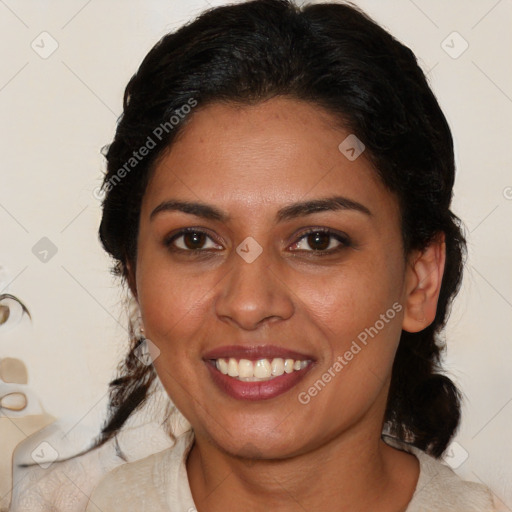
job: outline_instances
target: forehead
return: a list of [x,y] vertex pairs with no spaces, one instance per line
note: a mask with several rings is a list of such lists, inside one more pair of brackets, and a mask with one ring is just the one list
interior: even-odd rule
[[208,202],[221,203],[227,208],[278,208],[286,203],[336,194],[344,195],[356,201],[373,205],[375,209],[396,209],[395,199],[379,179],[375,170],[363,152],[357,159],[349,159],[339,146],[353,140],[354,135],[342,127],[334,117],[316,105],[288,98],[278,97],[255,105],[239,105],[227,103],[213,103],[197,109],[170,148],[164,153],[155,169],[145,194],[145,209],[171,197]]

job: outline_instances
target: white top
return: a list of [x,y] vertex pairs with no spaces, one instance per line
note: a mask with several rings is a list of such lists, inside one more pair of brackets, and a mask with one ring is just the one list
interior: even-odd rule
[[[187,476],[186,460],[193,443],[193,431],[187,431],[178,437],[174,446],[134,462],[123,464],[104,476],[92,493],[86,512],[131,512],[196,512]],[[384,435],[385,443],[413,454],[418,458],[420,466],[420,474],[414,494],[406,512],[492,512],[497,510],[493,504],[491,492],[484,485],[464,481],[454,473],[452,469],[419,449]]]

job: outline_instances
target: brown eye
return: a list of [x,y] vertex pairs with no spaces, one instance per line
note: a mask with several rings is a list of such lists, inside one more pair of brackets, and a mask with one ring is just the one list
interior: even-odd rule
[[329,254],[336,252],[352,245],[347,235],[339,233],[326,229],[312,229],[302,235],[297,242],[292,245],[292,250],[299,252],[310,253],[317,253],[318,255]]
[[202,248],[206,240],[206,234],[199,232],[190,232],[183,235],[183,241],[186,248],[193,250]]
[[312,249],[317,250],[324,250],[328,248],[330,244],[331,238],[329,234],[322,232],[315,232],[307,236],[307,240],[308,244]]
[[206,233],[197,229],[184,229],[172,236],[163,243],[171,250],[190,252],[198,252],[210,250],[219,250],[223,247],[217,244],[216,244],[212,238]]

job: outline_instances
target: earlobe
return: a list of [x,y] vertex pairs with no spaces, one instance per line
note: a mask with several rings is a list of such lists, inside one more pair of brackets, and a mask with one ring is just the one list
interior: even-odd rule
[[405,311],[403,320],[402,329],[409,332],[418,332],[429,326],[434,321],[444,271],[446,254],[445,233],[440,233],[427,248],[413,256],[407,268],[406,283]]

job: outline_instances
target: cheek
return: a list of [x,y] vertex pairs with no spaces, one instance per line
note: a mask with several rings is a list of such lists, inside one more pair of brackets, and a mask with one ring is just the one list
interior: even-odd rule
[[[327,404],[343,404],[343,407],[332,409],[332,421],[337,424],[352,420],[367,409],[382,392],[390,374],[401,331],[402,306],[399,301],[400,296],[399,265],[393,267],[389,261],[378,265],[348,266],[344,269],[340,269],[327,279],[302,279],[297,282],[297,294],[300,298],[310,323],[316,327],[313,331],[320,339],[317,344],[322,347],[325,359],[321,361],[321,372],[299,390],[311,397],[321,395],[318,401],[312,400],[311,407],[323,407]],[[316,383],[325,377],[330,383],[324,388]]]
[[142,264],[138,270],[138,288],[139,302],[144,325],[149,338],[153,337],[156,345],[166,347],[173,340],[188,340],[205,322],[207,317],[206,312],[211,296],[215,288],[215,279],[209,279],[208,272],[196,277],[182,274],[167,263],[154,263],[150,265]]
[[[356,264],[355,259],[349,264],[340,266],[328,274],[321,277],[298,274],[293,289],[305,311],[319,328],[321,328],[327,339],[351,340],[378,322],[378,327],[381,327],[381,315],[385,315],[385,323],[388,328],[392,324],[397,324],[397,306],[393,309],[393,304],[398,303],[401,296],[401,286],[400,263],[396,258],[376,257],[375,253],[367,258],[361,258]],[[394,325],[394,335],[398,329]]]

